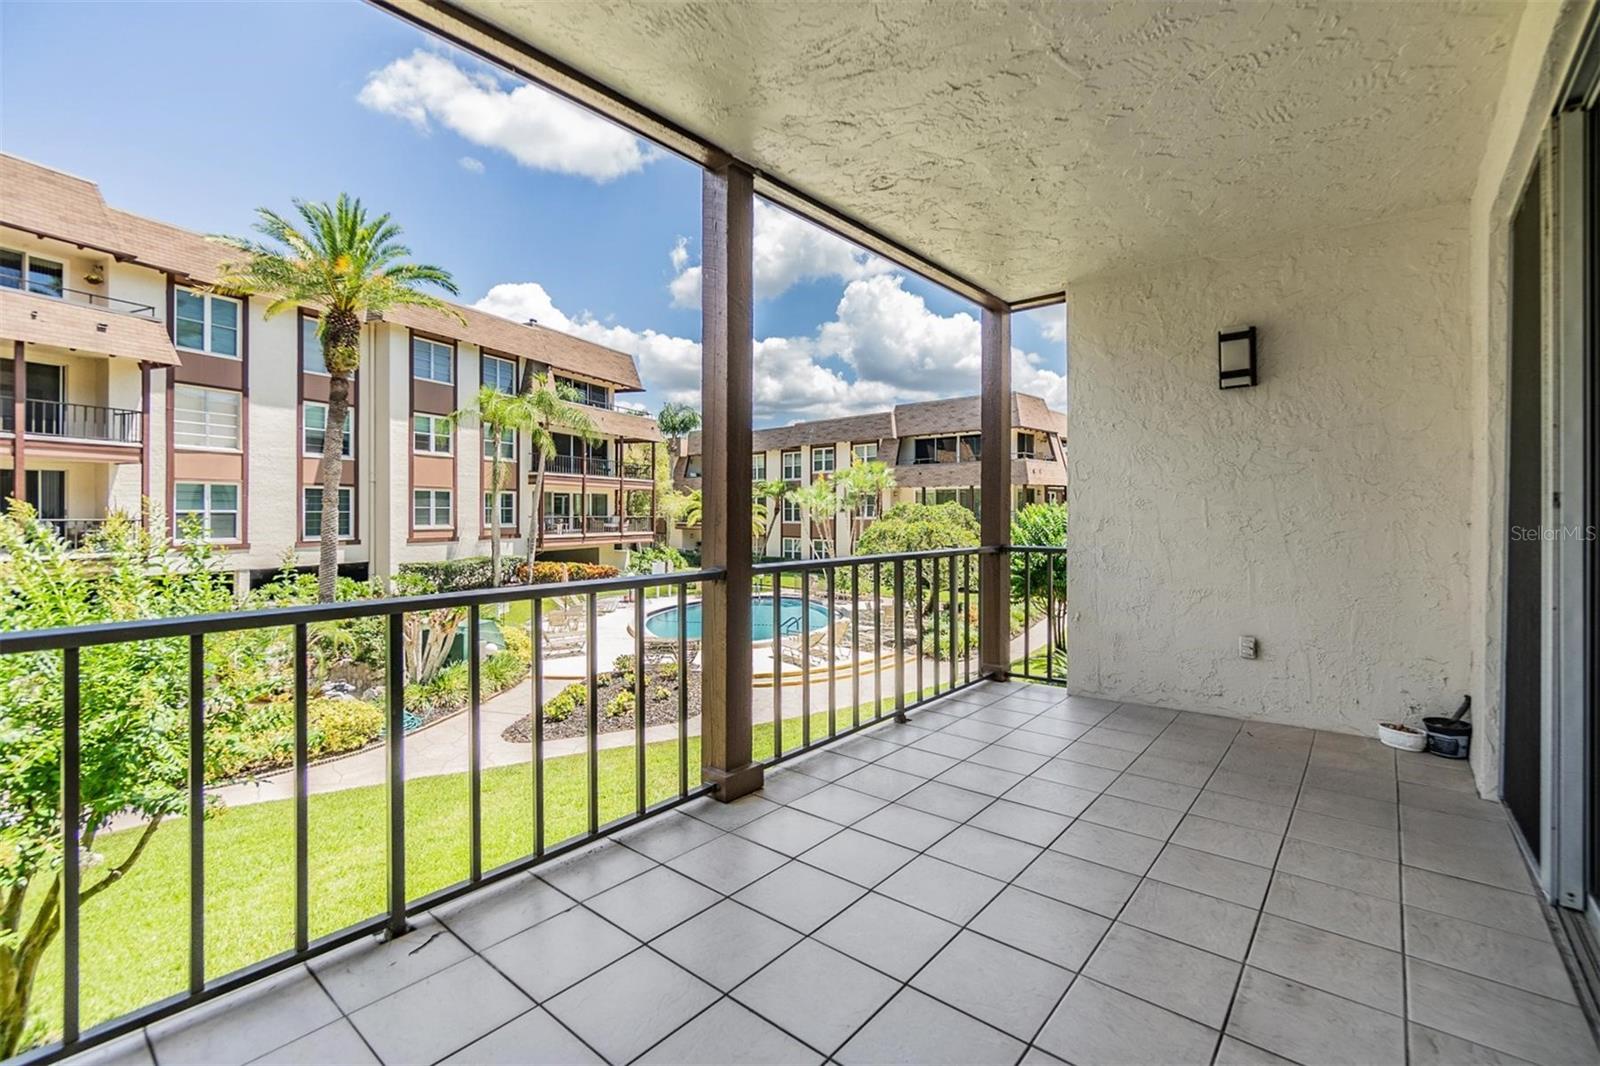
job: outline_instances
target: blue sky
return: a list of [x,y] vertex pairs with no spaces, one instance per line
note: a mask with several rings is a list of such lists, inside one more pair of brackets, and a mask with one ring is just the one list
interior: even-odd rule
[[[464,302],[577,333],[637,355],[652,410],[667,398],[692,399],[698,388],[699,169],[537,89],[526,88],[369,6],[357,3],[8,3],[0,4],[0,149],[98,181],[111,204],[203,232],[245,232],[257,205],[287,208],[290,198],[326,199],[346,190],[396,217],[417,257],[454,273]],[[970,304],[771,206],[758,216],[757,415],[763,425],[977,391],[975,310]],[[1064,343],[1057,311],[1017,316],[1015,370],[1019,384],[1065,405]]]

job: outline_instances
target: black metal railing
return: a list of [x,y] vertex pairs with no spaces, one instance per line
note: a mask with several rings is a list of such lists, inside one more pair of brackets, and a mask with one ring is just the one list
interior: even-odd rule
[[107,296],[103,294],[70,288],[60,284],[37,278],[21,278],[14,276],[0,276],[0,287],[9,288],[62,300],[69,303],[154,319],[156,309],[151,305]]
[[[59,692],[62,710],[60,864],[62,980],[58,1042],[27,1052],[29,1061],[51,1060],[109,1039],[370,934],[406,932],[408,916],[535,866],[712,790],[690,778],[689,735],[691,637],[687,628],[689,589],[725,579],[723,570],[703,570],[150,620],[0,634],[0,656],[34,656],[29,669]],[[91,701],[102,698],[97,684],[84,678],[100,648],[163,641],[172,656],[187,656],[187,785],[170,784],[188,826],[157,828],[188,834],[187,990],[111,1019],[86,1017],[82,1008],[81,898],[86,836],[104,827],[106,796],[85,795],[82,740],[105,726]],[[219,976],[208,976],[206,791],[216,784],[207,776],[208,681],[216,664],[207,660],[208,638],[269,631],[292,674],[293,902],[292,948]],[[384,788],[387,845],[382,910],[319,938],[311,936],[309,699],[318,625],[367,620],[373,643],[382,649]],[[448,611],[467,632],[466,760],[467,846],[461,879],[429,892],[407,894],[407,778],[408,652],[429,640],[414,626],[421,614],[435,620]],[[482,709],[485,660],[476,638],[484,609],[520,604],[528,607],[532,825],[521,856],[485,870]],[[588,690],[582,713],[584,774],[582,810],[568,810],[564,824],[583,825],[570,836],[550,841],[545,739],[547,645],[565,632],[574,637],[587,672]],[[633,796],[601,795],[598,619],[619,607],[618,597],[631,598],[633,665]],[[656,803],[647,789],[645,665],[651,656],[676,656],[676,692],[665,695],[676,709],[676,757],[660,760],[677,780],[654,776]],[[677,627],[666,637],[646,631],[645,590],[675,594]],[[606,820],[601,804],[611,811],[626,803],[626,812]],[[95,751],[90,765],[103,763],[103,753]],[[381,635],[369,623],[381,619]]]
[[[755,609],[771,612],[765,626],[772,665],[772,743],[757,752],[758,760],[777,762],[892,717],[903,722],[910,708],[982,680],[979,661],[980,557],[1000,549],[980,547],[866,556],[796,560],[759,564],[753,567],[754,592],[772,601]],[[798,679],[799,716],[791,723],[784,712],[784,675]],[[813,686],[823,684],[823,709],[813,710]],[[822,626],[813,626],[813,604],[823,606]],[[847,683],[847,705],[841,706],[841,682]],[[798,600],[798,613],[785,607]]]
[[636,515],[638,516],[627,516],[623,518],[622,532],[631,534],[650,533],[654,531],[655,521],[653,516]]
[[[141,411],[35,399],[26,399],[24,403],[23,424],[27,435],[79,439],[124,444],[137,444],[141,442]],[[15,430],[14,400],[8,395],[0,398],[0,427],[9,432]]]
[[1007,549],[1012,587],[1010,601],[1021,609],[1020,657],[1013,662],[1010,676],[1027,680],[1066,684],[1068,663],[1066,621],[1067,549],[1063,546],[1013,545]]
[[654,475],[653,465],[647,461],[639,461],[629,460],[622,465],[623,476],[632,479],[652,479]]
[[616,460],[605,457],[589,457],[558,454],[550,456],[546,459],[546,473],[573,475],[585,475],[593,477],[611,478],[619,476],[620,466]]

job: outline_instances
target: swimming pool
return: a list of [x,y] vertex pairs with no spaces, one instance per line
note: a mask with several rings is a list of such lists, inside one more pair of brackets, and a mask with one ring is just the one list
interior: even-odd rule
[[[753,595],[751,634],[754,641],[771,640],[773,633],[773,604],[772,595]],[[675,639],[678,631],[678,607],[670,606],[652,612],[646,616],[644,627],[647,634],[656,638]],[[798,631],[803,610],[803,599],[798,596],[783,596],[780,605],[780,624],[786,633]],[[702,635],[701,603],[694,600],[686,605],[685,625],[687,639],[698,640]],[[808,630],[813,631],[827,627],[831,619],[827,606],[813,601],[810,605]]]

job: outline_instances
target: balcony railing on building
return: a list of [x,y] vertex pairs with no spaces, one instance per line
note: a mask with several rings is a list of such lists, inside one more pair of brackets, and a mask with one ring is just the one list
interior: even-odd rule
[[153,319],[157,316],[155,306],[108,296],[104,294],[69,288],[52,280],[34,277],[19,277],[14,274],[0,273],[0,288],[8,288],[61,300],[70,303]]
[[[23,427],[27,436],[50,437],[135,445],[141,443],[142,411],[36,399],[24,400]],[[15,432],[15,405],[10,395],[0,398],[0,428],[7,432]]]

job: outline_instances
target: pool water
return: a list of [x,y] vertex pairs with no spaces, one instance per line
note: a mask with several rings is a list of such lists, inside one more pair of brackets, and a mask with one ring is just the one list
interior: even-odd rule
[[[770,640],[773,635],[773,600],[771,595],[757,595],[752,597],[752,639],[756,641]],[[679,607],[671,606],[651,612],[645,619],[644,628],[648,635],[672,640],[677,638]],[[780,623],[785,633],[798,632],[804,607],[802,598],[798,596],[783,596],[779,605]],[[699,601],[688,603],[685,610],[686,638],[692,640],[702,639],[702,609]],[[812,631],[826,627],[831,619],[826,605],[814,602],[810,604],[808,629]]]

